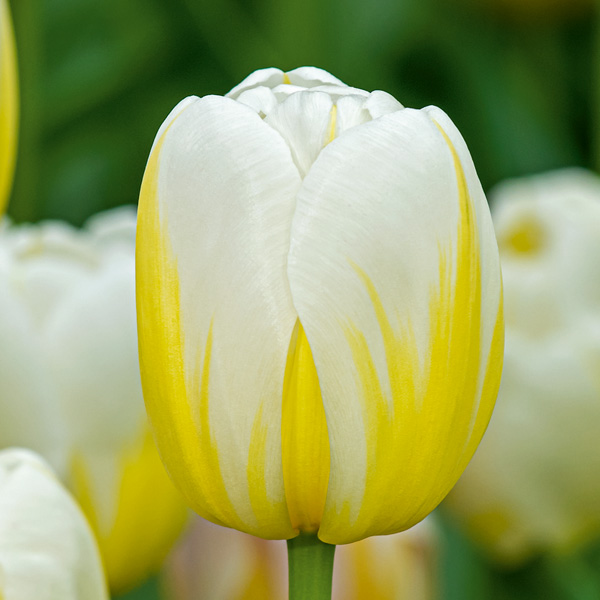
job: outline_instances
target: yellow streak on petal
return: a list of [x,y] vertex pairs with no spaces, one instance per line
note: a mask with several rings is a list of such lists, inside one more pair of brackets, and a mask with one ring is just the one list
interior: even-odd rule
[[159,214],[158,191],[158,159],[168,127],[150,157],[143,180],[138,211],[138,231],[136,249],[136,291],[140,364],[145,403],[160,454],[171,477],[191,507],[200,515],[215,523],[243,530],[247,529],[232,505],[222,477],[218,453],[209,419],[209,378],[212,344],[212,324],[205,343],[201,372],[195,368],[191,382],[186,382],[187,367],[184,363],[184,338],[181,320],[178,273],[167,231],[166,219]]
[[[267,460],[267,447],[268,429],[263,417],[264,404],[261,404],[254,421],[250,441],[247,470],[248,488],[251,506],[255,516],[260,523],[257,534],[268,539],[279,539],[285,537],[293,537],[293,531],[287,518],[283,521],[279,516],[287,515],[285,501],[273,501],[269,496],[267,488],[268,475],[266,470]],[[273,519],[281,522],[273,528],[266,523],[272,523]]]
[[125,451],[120,462],[118,496],[114,498],[115,510],[113,522],[108,527],[100,520],[91,487],[89,469],[83,456],[75,455],[72,466],[72,480],[73,490],[96,535],[112,593],[122,593],[134,587],[160,568],[167,554],[181,532],[187,519],[188,512],[182,498],[169,479],[161,462],[150,432],[146,429],[138,442]]
[[325,144],[326,145],[330,143],[335,139],[337,119],[337,105],[334,104],[331,109],[330,118],[330,124],[328,138]]
[[[398,532],[408,528],[422,519],[443,499],[463,471],[481,439],[493,410],[501,373],[503,350],[503,322],[501,301],[490,348],[481,348],[482,289],[479,239],[476,217],[460,161],[448,137],[440,128],[452,154],[456,172],[460,206],[456,248],[439,247],[439,283],[432,288],[429,303],[430,341],[424,363],[420,359],[416,339],[410,323],[398,315],[396,329],[391,323],[375,286],[367,274],[357,264],[353,266],[371,298],[383,341],[391,395],[387,394],[380,382],[378,368],[363,332],[350,323],[346,335],[354,360],[361,397],[367,449],[367,470],[364,496],[357,516],[353,518],[348,501],[334,505],[326,512],[319,536],[324,541],[335,544],[351,542],[372,535]],[[478,390],[483,351],[488,356],[481,397]]]
[[17,144],[18,100],[18,85],[16,55],[10,15],[6,0],[1,0],[0,11],[0,215],[4,213],[12,182]]
[[283,472],[285,492],[291,523],[295,529],[304,532],[314,532],[319,528],[324,508],[329,477],[330,461],[329,441],[324,409],[318,377],[311,350],[302,325],[298,319],[292,336],[288,355],[284,380],[282,415],[282,448]]
[[291,84],[291,81],[287,73],[284,73],[283,78],[283,84]]

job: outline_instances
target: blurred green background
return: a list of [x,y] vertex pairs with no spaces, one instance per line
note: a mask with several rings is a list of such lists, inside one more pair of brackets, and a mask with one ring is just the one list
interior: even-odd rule
[[[536,0],[371,0],[309,0],[285,2],[266,0],[12,0],[21,74],[21,123],[17,172],[8,213],[18,222],[60,217],[78,225],[98,210],[136,202],[147,155],[160,123],[179,100],[188,95],[223,94],[254,69],[273,65],[287,70],[302,65],[320,65],[354,87],[388,90],[407,106],[439,105],[451,116],[468,143],[485,190],[504,178],[573,165],[593,168],[598,162],[599,99],[595,89],[599,70],[596,14],[591,2],[567,0],[542,3]],[[600,599],[600,551],[593,548],[563,560],[541,559],[517,571],[503,571],[492,565],[446,520],[439,588],[444,600],[481,599],[503,600],[527,598],[582,600]],[[130,600],[151,600],[159,597],[157,579],[129,595]]]
[[407,106],[439,105],[451,116],[467,140],[485,189],[503,178],[572,164],[594,165],[594,115],[592,89],[595,50],[593,14],[583,0],[556,0],[539,5],[539,0],[395,0],[310,0],[283,2],[276,0],[43,0],[12,1],[21,69],[22,121],[17,173],[9,212],[16,221],[61,218],[78,224],[100,209],[136,201],[143,169],[156,130],[171,108],[186,95],[223,94],[254,69],[271,65],[287,69],[306,64],[323,67],[354,87],[388,90]]

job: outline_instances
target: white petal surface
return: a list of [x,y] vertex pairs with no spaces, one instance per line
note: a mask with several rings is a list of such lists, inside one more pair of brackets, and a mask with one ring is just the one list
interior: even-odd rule
[[286,73],[291,84],[308,88],[324,85],[345,86],[343,82],[325,70],[314,67],[306,66],[297,68]]
[[321,150],[332,134],[331,128],[333,102],[327,94],[315,92],[300,92],[294,94],[281,103],[274,107],[265,119],[266,123],[281,134],[290,149],[295,163],[302,178],[305,176]]
[[[166,133],[157,163],[157,209],[152,208],[153,194],[142,191],[138,237],[138,309],[142,352],[157,345],[143,336],[161,336],[160,324],[144,320],[144,304],[154,302],[143,285],[147,277],[159,278],[159,285],[168,285],[171,275],[150,274],[157,260],[166,270],[176,268],[177,292],[160,291],[166,295],[162,309],[180,321],[184,338],[179,347],[169,348],[171,367],[167,379],[173,390],[185,385],[187,400],[174,394],[152,400],[154,385],[150,384],[155,356],[141,354],[141,362],[146,401],[160,448],[172,477],[197,511],[212,520],[267,537],[288,537],[294,534],[288,525],[281,470],[281,397],[287,352],[296,317],[285,276],[290,226],[300,177],[283,138],[250,109],[225,98],[205,97],[186,109]],[[148,219],[159,210],[160,230],[155,240]],[[158,245],[166,248],[159,258],[141,262]],[[184,460],[167,461],[172,454],[184,455]],[[152,156],[144,185],[152,175]],[[175,373],[172,367],[182,361]],[[222,502],[213,501],[220,494]]]
[[284,82],[284,73],[280,69],[274,68],[266,68],[264,69],[256,70],[226,94],[226,97],[236,99],[244,92],[257,87],[265,87],[272,88]]
[[376,119],[386,114],[402,109],[403,105],[390,94],[383,91],[378,90],[372,92],[364,104],[364,108],[369,111],[372,119]]
[[5,600],[107,600],[108,596],[96,543],[85,518],[73,500],[41,459],[26,450],[7,450],[0,452],[0,574],[0,596]]
[[67,450],[64,440],[64,430],[63,423],[55,408],[57,400],[43,351],[40,346],[38,332],[19,301],[6,286],[0,286],[0,338],[3,344],[0,358],[0,448],[15,445],[26,446],[41,453],[60,471],[64,472]]

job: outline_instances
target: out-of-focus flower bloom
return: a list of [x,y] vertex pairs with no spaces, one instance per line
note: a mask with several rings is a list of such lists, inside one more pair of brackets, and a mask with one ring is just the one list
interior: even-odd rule
[[428,515],[455,483],[479,442],[493,408],[501,371],[503,330],[499,260],[487,204],[466,145],[449,118],[439,108],[406,109],[385,91],[370,93],[347,86],[325,71],[305,67],[286,73],[274,68],[255,72],[224,97],[187,98],[178,105],[160,128],[147,165],[140,200],[137,253],[137,294],[141,368],[146,404],[163,460],[190,505],[206,519],[266,538],[293,538],[299,531],[316,532],[324,542],[338,544],[407,529]]
[[600,445],[597,440],[600,429],[600,179],[591,173],[573,169],[506,182],[497,188],[492,206],[501,255],[505,286],[506,346],[505,367],[497,406],[490,427],[471,464],[447,500],[447,505],[463,520],[471,533],[504,563],[518,563],[539,552],[566,551],[600,533]]
[[72,498],[55,477],[49,466],[30,451],[12,449],[0,451],[0,599],[9,600],[109,600],[99,553],[93,534],[83,514]]
[[[0,381],[3,401],[0,407],[0,444],[28,444],[60,463],[64,479],[75,494],[97,534],[112,590],[124,590],[158,568],[182,527],[187,513],[182,500],[168,479],[149,433],[140,386],[136,343],[134,265],[135,211],[127,207],[95,216],[82,231],[56,221],[34,226],[6,227],[0,234],[0,300],[5,299],[0,316],[0,332],[3,343],[0,371],[10,376]],[[17,353],[10,344],[17,343]]]
[[[237,531],[219,527],[198,518],[183,541],[171,555],[165,571],[166,595],[173,600],[196,600],[201,597],[216,600],[282,600],[287,598],[288,587],[286,546],[284,542],[262,540]],[[435,597],[435,581],[437,533],[434,522],[427,519],[410,530],[396,535],[374,537],[339,547],[336,551],[333,590],[333,600],[431,600]]]
[[0,215],[4,212],[12,181],[17,141],[18,100],[17,66],[16,61],[15,45],[9,8],[6,0],[0,0]]

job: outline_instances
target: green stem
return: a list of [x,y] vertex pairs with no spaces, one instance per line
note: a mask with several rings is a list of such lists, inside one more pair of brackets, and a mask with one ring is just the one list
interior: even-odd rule
[[320,541],[316,535],[301,535],[287,541],[288,549],[289,577],[289,600],[331,600],[333,567],[335,546]]

